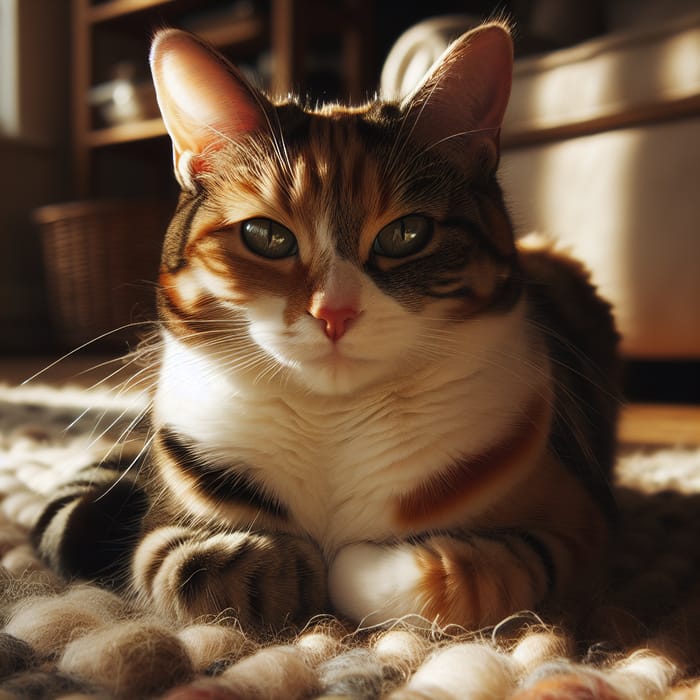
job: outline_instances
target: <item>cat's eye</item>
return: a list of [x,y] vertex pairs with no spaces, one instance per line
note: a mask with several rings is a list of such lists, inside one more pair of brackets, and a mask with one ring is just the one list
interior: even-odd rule
[[297,239],[291,231],[282,225],[272,220],[264,218],[252,218],[241,223],[241,238],[250,251],[260,256],[270,259],[281,259],[290,257],[296,254],[298,250]]
[[373,252],[384,257],[397,258],[407,257],[417,253],[424,248],[432,237],[432,221],[426,217],[417,215],[411,215],[396,220],[382,229],[376,237],[373,246]]

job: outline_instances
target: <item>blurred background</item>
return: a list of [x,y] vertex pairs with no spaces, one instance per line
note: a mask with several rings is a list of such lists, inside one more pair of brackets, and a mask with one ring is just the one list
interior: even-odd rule
[[0,0],[0,373],[18,359],[57,355],[100,337],[88,347],[94,352],[119,353],[135,342],[134,330],[110,333],[115,328],[153,318],[153,285],[165,222],[178,192],[171,171],[171,148],[156,110],[147,64],[148,47],[154,29],[173,25],[199,33],[237,63],[257,84],[275,96],[298,92],[313,101],[341,100],[361,103],[379,91],[396,97],[406,93],[452,38],[486,18],[507,16],[514,22],[516,61],[512,99],[504,125],[501,178],[519,235],[534,229],[554,237],[589,264],[595,281],[613,302],[623,336],[628,396],[641,400],[700,403],[700,11],[696,0],[539,0],[432,2],[375,0]]

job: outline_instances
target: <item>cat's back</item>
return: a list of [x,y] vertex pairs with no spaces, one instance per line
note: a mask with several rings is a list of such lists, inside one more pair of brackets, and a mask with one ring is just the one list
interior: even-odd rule
[[608,484],[616,452],[616,427],[621,401],[621,364],[618,351],[619,337],[611,305],[600,295],[588,268],[540,234],[531,234],[518,241],[519,263],[524,279],[531,324],[538,329],[546,345],[550,360],[555,403],[550,439],[551,449],[564,458],[569,469],[580,478],[608,516],[613,516],[616,510]]
[[527,292],[533,303],[535,316],[549,322],[549,328],[556,329],[573,345],[605,374],[616,374],[618,365],[617,346],[619,341],[611,306],[599,293],[591,278],[591,272],[580,262],[542,237],[535,234],[526,237],[518,243],[520,263],[527,280]]

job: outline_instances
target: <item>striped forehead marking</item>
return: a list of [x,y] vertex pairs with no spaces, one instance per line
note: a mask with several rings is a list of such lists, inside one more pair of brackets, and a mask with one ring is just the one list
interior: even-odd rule
[[324,258],[332,249],[346,259],[360,262],[359,245],[362,231],[379,219],[390,206],[391,189],[380,177],[378,159],[370,153],[370,149],[358,133],[356,126],[342,119],[334,120],[316,117],[311,119],[304,143],[290,144],[287,150],[289,163],[280,169],[279,163],[269,162],[262,204],[270,206],[272,219],[278,211],[284,217],[281,221],[297,235],[308,237]]

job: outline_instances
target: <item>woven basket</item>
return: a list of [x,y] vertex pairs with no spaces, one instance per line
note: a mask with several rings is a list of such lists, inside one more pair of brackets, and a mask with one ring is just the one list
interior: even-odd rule
[[56,340],[62,347],[72,349],[89,342],[99,348],[116,347],[137,339],[142,326],[130,324],[154,319],[155,282],[163,235],[173,208],[162,202],[148,202],[128,200],[106,200],[102,201],[83,201],[42,207],[33,213],[40,231],[50,312]]

